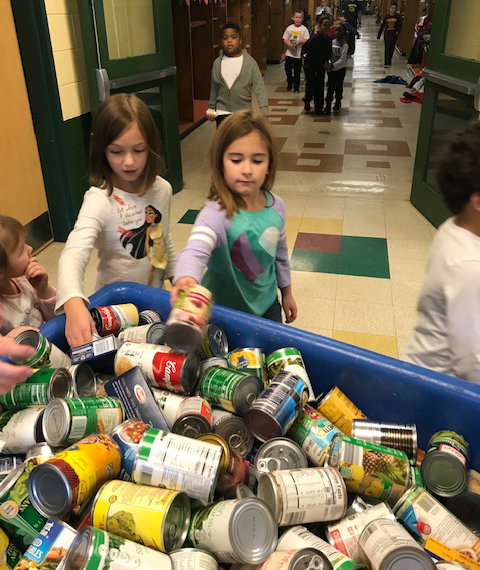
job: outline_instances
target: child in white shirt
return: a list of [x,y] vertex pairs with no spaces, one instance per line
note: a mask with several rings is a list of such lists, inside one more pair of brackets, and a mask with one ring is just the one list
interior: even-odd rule
[[21,223],[12,217],[0,216],[0,334],[14,336],[22,331],[19,327],[37,328],[49,319],[53,318],[56,295],[55,289],[49,284],[48,276],[45,270],[32,255],[32,247],[25,243],[25,232]]
[[478,159],[480,155],[480,123],[476,121],[454,137],[438,167],[438,178],[441,191],[447,205],[455,215],[440,226],[433,242],[427,266],[426,277],[417,307],[417,321],[412,338],[406,352],[406,361],[480,384],[480,169]]
[[303,11],[296,11],[293,16],[293,23],[286,28],[282,37],[286,48],[285,68],[287,79],[287,89],[291,91],[293,87],[295,93],[299,93],[300,87],[300,78],[302,63],[301,51],[302,45],[308,41],[310,37],[308,29],[302,25],[303,15]]

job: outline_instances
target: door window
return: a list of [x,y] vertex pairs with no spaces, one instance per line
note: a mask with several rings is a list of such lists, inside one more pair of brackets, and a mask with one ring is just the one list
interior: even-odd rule
[[480,2],[469,0],[452,0],[451,5],[444,53],[451,56],[461,58],[480,61],[480,36],[478,28],[480,17]]

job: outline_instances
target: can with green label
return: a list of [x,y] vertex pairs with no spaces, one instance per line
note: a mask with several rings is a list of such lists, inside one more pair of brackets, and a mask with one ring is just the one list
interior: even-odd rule
[[301,353],[298,349],[291,347],[284,348],[280,348],[266,356],[266,364],[269,377],[272,378],[281,371],[285,369],[289,365],[298,365],[305,368],[305,366]]
[[27,484],[30,472],[32,468],[23,463],[8,475],[0,484],[0,525],[10,538],[15,545],[23,552],[31,544],[45,524],[46,520],[33,506],[30,501],[28,493]]
[[45,410],[42,423],[43,433],[48,444],[52,446],[60,446],[74,443],[91,434],[112,434],[115,428],[123,422],[123,405],[117,398],[109,397],[96,397],[94,398],[70,398],[53,400]]
[[3,552],[3,559],[0,559],[0,569],[5,570],[14,570],[17,564],[22,558],[22,552],[12,543],[11,543],[9,538],[4,531],[0,529],[0,552]]
[[57,398],[64,398],[73,395],[73,381],[70,372],[64,368],[48,368],[36,370],[32,376],[9,392],[5,394],[0,394],[0,404],[7,410],[20,410],[32,406],[45,405]]
[[33,347],[35,351],[34,355],[25,359],[21,358],[11,358],[13,363],[29,366],[35,368],[67,368],[71,366],[71,361],[69,357],[53,344],[37,330],[30,329],[22,332],[14,338],[15,343]]
[[420,468],[412,465],[410,467],[409,479],[408,488],[415,487],[413,486],[425,487]]
[[214,366],[207,370],[201,379],[200,386],[202,396],[208,401],[221,407],[225,410],[244,416],[257,397],[262,391],[264,387],[261,379],[254,375],[245,372]]

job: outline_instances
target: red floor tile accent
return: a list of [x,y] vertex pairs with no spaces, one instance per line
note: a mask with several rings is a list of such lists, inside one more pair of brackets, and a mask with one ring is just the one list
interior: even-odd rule
[[342,236],[338,235],[317,234],[309,233],[298,233],[294,246],[294,250],[314,251],[319,252],[339,253],[340,251]]

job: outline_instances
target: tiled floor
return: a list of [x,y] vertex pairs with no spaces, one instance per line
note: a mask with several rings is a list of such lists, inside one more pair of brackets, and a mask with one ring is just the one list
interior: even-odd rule
[[[268,90],[272,123],[279,142],[281,158],[274,191],[286,202],[288,241],[292,266],[293,290],[299,309],[299,316],[294,326],[395,357],[402,354],[415,321],[415,308],[423,278],[426,259],[435,229],[409,204],[409,200],[421,105],[400,103],[405,86],[378,84],[373,80],[392,74],[406,77],[404,60],[395,57],[393,67],[385,70],[381,58],[384,43],[376,40],[376,26],[371,18],[365,18],[354,58],[349,61],[341,112],[330,117],[314,117],[303,112],[302,96],[286,91],[283,65],[270,65],[264,79]],[[183,191],[173,196],[172,217],[172,236],[178,252],[185,244],[196,216],[205,201],[209,186],[207,152],[216,126],[208,121],[181,142],[185,185]],[[54,277],[61,244],[53,244],[38,256]],[[93,290],[95,261],[91,262],[87,277],[88,294]]]

